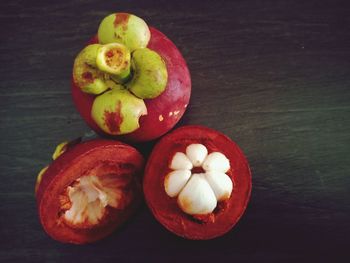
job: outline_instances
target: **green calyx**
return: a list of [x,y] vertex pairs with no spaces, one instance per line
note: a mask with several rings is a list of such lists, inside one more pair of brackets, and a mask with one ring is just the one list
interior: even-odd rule
[[150,39],[150,32],[148,27],[144,20],[134,15],[126,13],[116,13],[108,16],[103,19],[98,29],[98,39],[101,44],[114,43],[119,43],[123,44],[128,47],[130,51],[140,48],[146,47]]
[[103,131],[111,135],[119,135],[133,132],[134,131],[139,128],[139,118],[143,115],[147,115],[147,109],[143,100],[136,97],[120,85],[111,83],[112,89],[95,98],[92,108],[91,113],[92,118]]
[[93,44],[86,47],[79,53],[74,62],[73,73],[73,77],[75,82],[81,89],[84,92],[92,94],[100,94],[108,89],[105,83],[105,74],[96,68],[96,61],[97,53],[101,45],[97,44]]
[[146,99],[150,99],[154,98],[158,96],[165,90],[168,76],[166,67],[165,63],[159,55],[155,52],[147,48],[135,50],[132,55],[132,61],[133,77],[127,85],[128,89],[134,94],[140,98]]
[[35,185],[35,194],[36,194],[40,184],[42,180],[43,174],[47,171],[48,167],[49,166],[45,166],[45,167],[41,169],[37,176],[36,182]]

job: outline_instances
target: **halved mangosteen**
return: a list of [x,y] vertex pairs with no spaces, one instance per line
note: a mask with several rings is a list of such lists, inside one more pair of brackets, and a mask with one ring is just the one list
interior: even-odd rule
[[144,160],[141,154],[134,148],[120,142],[97,139],[81,143],[77,140],[73,143],[65,143],[58,146],[53,156],[54,161],[39,174],[36,186],[36,195],[38,211],[41,224],[49,236],[61,242],[81,244],[94,242],[110,234],[130,217],[136,210],[142,200],[141,175],[143,170]]
[[229,231],[237,222],[244,212],[250,197],[251,189],[251,174],[247,160],[238,146],[229,138],[220,132],[201,126],[184,126],[168,134],[158,142],[152,152],[146,165],[143,186],[146,202],[157,220],[166,228],[177,235],[189,239],[211,239],[222,235]]

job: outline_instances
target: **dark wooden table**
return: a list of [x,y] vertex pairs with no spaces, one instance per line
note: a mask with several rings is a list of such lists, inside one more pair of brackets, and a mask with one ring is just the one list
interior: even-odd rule
[[[9,262],[236,262],[318,262],[322,261],[343,262],[349,260],[350,230],[350,30],[350,2],[294,1],[158,1],[99,1],[95,0],[29,1],[14,0],[0,2],[1,59],[0,76],[1,119],[0,248],[0,262]],[[36,174],[49,160],[56,143],[80,136],[89,130],[74,108],[70,94],[70,75],[74,57],[97,29],[99,21],[106,15],[116,11],[133,12],[162,31],[178,46],[186,59],[192,75],[193,92],[189,109],[179,125],[202,124],[226,133],[241,146],[250,162],[253,175],[253,191],[249,207],[238,225],[224,237],[212,241],[200,242],[187,241],[173,235],[158,224],[145,206],[119,231],[99,243],[83,246],[61,244],[49,238],[43,231],[37,217],[34,193]],[[140,145],[142,151],[147,152],[148,146]]]

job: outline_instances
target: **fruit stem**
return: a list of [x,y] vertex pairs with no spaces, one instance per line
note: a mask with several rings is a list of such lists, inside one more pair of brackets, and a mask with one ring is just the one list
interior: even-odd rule
[[128,48],[121,44],[117,43],[109,43],[111,44],[102,45],[98,50],[96,61],[97,67],[102,71],[110,74],[111,78],[118,83],[125,83],[130,77],[131,72],[130,61],[131,56]]

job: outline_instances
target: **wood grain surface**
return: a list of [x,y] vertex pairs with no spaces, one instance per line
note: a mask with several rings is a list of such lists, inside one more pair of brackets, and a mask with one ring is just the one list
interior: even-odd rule
[[[1,168],[0,199],[0,262],[323,262],[345,262],[349,260],[350,228],[350,103],[350,5],[348,1],[211,1],[159,1],[155,0],[103,1],[92,0],[30,1],[13,0],[0,2],[0,96],[1,126],[0,156]],[[107,14],[122,11],[136,14],[166,34],[178,47],[187,61],[192,77],[193,91],[188,111],[179,125],[200,124],[216,129],[230,136],[244,151],[251,165],[253,176],[253,191],[249,207],[237,226],[222,238],[204,242],[187,241],[172,235],[157,222],[145,206],[121,229],[105,240],[92,245],[80,246],[61,244],[51,239],[44,233],[38,220],[34,195],[34,185],[37,172],[48,163],[55,145],[62,141],[83,135],[89,130],[74,108],[70,94],[70,76],[74,58],[90,37],[95,34],[100,20]],[[146,155],[151,150],[151,144],[137,145]]]

